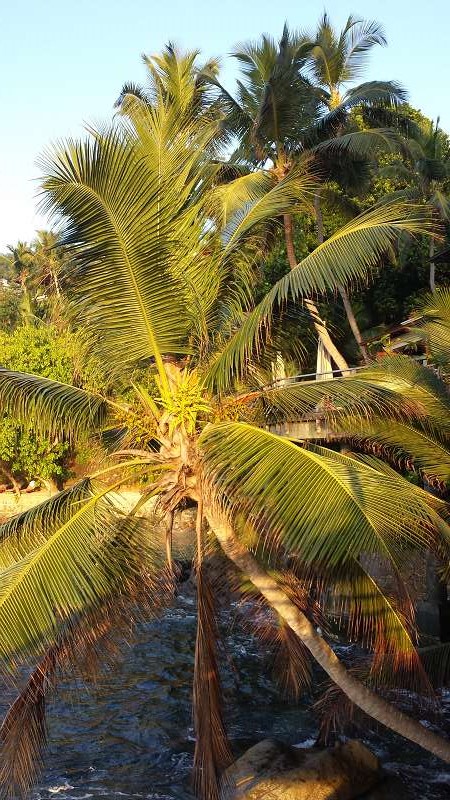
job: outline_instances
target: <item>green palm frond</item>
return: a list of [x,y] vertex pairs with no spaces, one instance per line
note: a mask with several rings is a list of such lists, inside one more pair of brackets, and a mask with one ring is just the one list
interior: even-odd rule
[[[359,559],[346,566],[344,572],[334,580],[330,578],[333,599],[330,614],[346,632],[350,640],[358,642],[373,654],[370,672],[373,681],[408,688],[413,688],[418,691],[428,691],[429,687],[416,650],[417,636],[415,626],[413,606],[399,573],[393,573],[397,580],[397,596],[387,594]],[[386,559],[387,571],[390,565]],[[386,677],[390,671],[390,679]]]
[[364,377],[378,385],[386,387],[402,396],[406,402],[410,401],[423,409],[423,413],[431,425],[437,425],[441,430],[450,432],[448,417],[450,409],[450,394],[446,384],[436,373],[433,369],[423,366],[414,360],[402,355],[397,355],[384,359],[379,363],[364,370]]
[[78,434],[101,429],[107,418],[109,401],[86,390],[36,375],[14,372],[0,367],[0,409],[25,424],[32,424],[34,429],[38,429],[51,434],[57,433]]
[[332,154],[336,152],[343,151],[354,158],[362,159],[373,158],[377,151],[392,153],[398,152],[404,149],[404,140],[397,132],[387,128],[375,128],[361,131],[356,131],[345,133],[323,141],[311,148],[311,151],[319,153],[328,152]]
[[[71,274],[82,320],[89,325],[91,332],[100,334],[102,349],[110,353],[114,359],[127,364],[151,357],[161,364],[161,353],[185,351],[189,322],[187,315],[187,289],[167,266],[174,257],[174,218],[179,211],[179,198],[165,184],[162,192],[157,166],[149,168],[138,148],[120,132],[114,131],[84,143],[70,143],[44,161],[47,174],[43,184],[45,194],[43,205],[47,211],[63,216],[67,222],[61,244],[71,246],[74,257]],[[181,169],[177,151],[173,159]]]
[[342,98],[342,105],[349,109],[362,105],[366,106],[377,105],[387,105],[389,108],[407,100],[408,95],[405,89],[398,83],[394,81],[369,81],[361,84],[348,90]]
[[312,175],[309,169],[309,159],[305,158],[296,165],[283,180],[269,188],[266,181],[262,179],[258,182],[254,181],[252,185],[246,184],[250,191],[247,199],[235,213],[222,232],[222,240],[226,250],[229,251],[238,246],[249,231],[253,230],[257,225],[287,213],[291,213],[306,208],[311,208],[314,195],[317,188],[317,181]]
[[320,20],[314,40],[312,68],[316,79],[319,83],[330,88],[344,82],[355,80],[363,72],[370,51],[375,45],[386,46],[386,37],[382,27],[377,21],[366,21],[349,16],[343,29],[339,32],[333,27],[326,11]]
[[411,547],[428,547],[436,545],[438,520],[436,512],[426,501],[424,495],[406,482],[394,480],[382,472],[345,456],[338,456],[330,451],[299,447],[295,442],[244,423],[224,423],[206,428],[200,439],[203,469],[212,493],[232,516],[241,511],[251,520],[263,542],[267,530],[291,553],[296,555],[306,564],[322,565],[326,568],[336,568],[356,560],[361,552],[379,553],[385,556],[398,568]]
[[274,179],[268,171],[260,170],[238,176],[228,182],[219,184],[211,194],[211,210],[214,215],[220,222],[221,227],[226,228],[227,224],[240,209],[247,204],[254,203],[267,194],[273,187],[274,183]]
[[211,366],[208,379],[210,383],[220,388],[226,385],[231,375],[239,375],[244,373],[248,356],[255,344],[261,344],[266,340],[273,318],[274,310],[279,310],[288,299],[297,300],[316,292],[339,287],[364,276],[375,265],[396,239],[400,233],[405,231],[411,234],[428,233],[431,225],[426,209],[402,203],[392,203],[378,206],[356,217],[334,234],[298,264],[296,269],[292,270],[275,284],[259,304],[247,317],[240,329],[226,345]]
[[0,527],[0,622],[3,632],[0,648],[0,657],[3,670],[9,670],[15,658],[31,653],[37,653],[53,642],[61,624],[73,614],[82,611],[120,587],[137,573],[147,561],[150,565],[150,550],[142,534],[143,521],[124,517],[118,512],[107,490],[97,491],[87,479],[73,489],[68,490]]
[[430,431],[430,426],[422,428],[392,420],[388,421],[379,420],[364,423],[359,431],[350,438],[361,447],[366,446],[376,452],[378,445],[380,454],[384,453],[390,460],[401,467],[405,465],[412,466],[425,475],[431,482],[437,479],[438,483],[449,485],[450,481],[450,438],[443,437],[439,428]]
[[433,359],[447,371],[448,366],[450,359],[450,288],[444,287],[439,289],[429,297],[422,310],[424,316],[422,328],[427,341],[433,356]]
[[[366,374],[366,370],[362,370],[351,376],[320,381],[287,379],[284,386],[283,381],[258,388],[249,388],[247,392],[236,395],[235,400],[237,407],[254,411],[265,425],[288,422],[297,422],[312,415],[327,422],[335,432],[356,431],[363,430],[366,422],[369,426],[371,421],[385,418],[403,420],[407,422],[414,420],[424,420],[428,413],[425,404],[427,396],[417,390],[412,398],[407,395],[412,383],[389,382],[388,378]],[[439,417],[444,419],[446,412],[445,406],[439,406]]]

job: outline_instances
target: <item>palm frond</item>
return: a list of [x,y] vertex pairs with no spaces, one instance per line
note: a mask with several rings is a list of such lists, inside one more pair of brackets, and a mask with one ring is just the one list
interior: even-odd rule
[[[211,367],[208,378],[210,383],[220,388],[226,385],[232,375],[242,375],[245,370],[248,357],[255,345],[261,344],[267,340],[275,310],[280,308],[288,299],[297,300],[317,292],[344,285],[367,274],[389,248],[403,230],[412,234],[427,233],[430,229],[430,221],[424,208],[403,203],[393,203],[378,206],[358,216],[334,234],[298,264],[296,269],[292,270],[275,284],[255,309],[248,315],[240,329],[225,346]],[[231,235],[235,242],[236,232]]]
[[147,619],[156,614],[172,596],[166,574],[162,572],[156,577],[146,569],[140,575],[136,575],[111,597],[107,597],[87,612],[70,619],[37,665],[32,671],[16,699],[7,712],[0,729],[0,797],[25,797],[36,780],[42,766],[42,760],[47,741],[46,707],[48,698],[56,688],[60,677],[82,676],[83,681],[96,682],[100,670],[116,662],[119,652],[118,638],[119,634],[129,643],[131,639],[137,617]]
[[446,439],[438,428],[431,432],[430,427],[422,428],[392,420],[388,422],[377,420],[362,425],[357,433],[352,436],[352,441],[362,448],[366,446],[378,455],[384,455],[400,467],[413,467],[426,476],[430,483],[435,483],[448,485],[450,481],[450,440]]
[[125,517],[119,513],[107,490],[95,490],[90,481],[86,480],[80,484],[1,526],[0,565],[0,624],[4,632],[0,647],[1,670],[8,671],[12,669],[16,660],[31,654],[38,654],[53,642],[61,625],[75,613],[81,612],[121,586],[142,568],[142,564],[151,565],[154,554],[142,533],[144,521]]
[[254,182],[252,195],[247,200],[234,214],[222,232],[222,240],[226,250],[231,250],[237,246],[251,230],[261,223],[291,212],[307,207],[311,207],[314,194],[317,187],[317,181],[312,175],[308,167],[308,158],[293,168],[285,178],[270,188],[265,193],[261,192],[262,182],[261,180],[258,187]]
[[387,128],[376,128],[346,133],[322,141],[311,148],[311,152],[324,153],[330,152],[332,154],[343,151],[354,158],[362,159],[373,158],[378,151],[390,153],[401,152],[404,148],[404,141],[397,132]]
[[221,796],[221,777],[225,769],[231,762],[232,758],[224,724],[217,649],[218,634],[213,593],[202,563],[197,571],[197,592],[198,610],[193,700],[194,712],[194,727],[196,735],[193,782],[196,793],[201,800],[218,800]]
[[324,449],[319,453],[310,448],[301,448],[294,442],[243,423],[225,423],[210,426],[203,432],[200,441],[203,468],[210,490],[229,514],[243,513],[250,519],[263,543],[266,530],[291,553],[297,556],[306,564],[321,564],[327,568],[336,568],[357,559],[361,552],[382,553],[398,568],[408,551],[415,547],[436,547],[439,540],[439,519],[433,507],[436,501],[428,505],[423,494],[404,481],[392,479],[382,472],[345,456],[339,456]]
[[[101,335],[101,344],[116,360],[126,364],[153,357],[161,368],[161,353],[186,352],[189,327],[190,287],[181,278],[176,244],[182,241],[187,220],[179,215],[191,185],[180,195],[180,180],[186,180],[190,164],[184,140],[180,145],[172,128],[175,141],[169,141],[170,131],[164,129],[165,120],[154,116],[153,139],[147,132],[147,139],[141,143],[121,129],[108,131],[82,143],[70,142],[43,160],[43,168],[48,173],[43,183],[43,206],[46,211],[63,217],[66,224],[61,243],[72,248],[71,280],[80,318],[94,334]],[[177,174],[178,180],[171,185],[170,178]]]
[[89,431],[98,431],[105,424],[108,412],[108,400],[89,391],[47,378],[0,368],[0,409],[25,424],[32,424],[34,429],[38,429],[51,434],[59,433],[78,434]]
[[[399,381],[390,383],[388,379],[361,371],[352,376],[336,378],[324,381],[287,379],[260,387],[255,387],[235,396],[234,401],[244,416],[247,409],[265,424],[282,424],[288,422],[300,422],[306,419],[314,419],[328,425],[334,433],[344,435],[350,431],[354,433],[359,429],[364,430],[366,423],[386,417],[406,421],[426,419],[430,411],[424,401],[424,395],[417,391],[410,398],[408,390],[413,388],[411,383],[405,380],[402,385]],[[445,405],[439,409],[442,419],[446,412]],[[437,408],[434,415],[438,418]]]
[[447,370],[448,364],[450,360],[450,288],[444,287],[439,289],[429,297],[423,308],[424,319],[422,327],[434,359]]

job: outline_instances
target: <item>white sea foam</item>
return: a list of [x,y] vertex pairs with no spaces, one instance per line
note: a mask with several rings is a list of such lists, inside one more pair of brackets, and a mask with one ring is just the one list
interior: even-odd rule
[[312,737],[311,737],[302,742],[296,744],[293,746],[299,749],[306,749],[314,746],[316,741],[316,739]]

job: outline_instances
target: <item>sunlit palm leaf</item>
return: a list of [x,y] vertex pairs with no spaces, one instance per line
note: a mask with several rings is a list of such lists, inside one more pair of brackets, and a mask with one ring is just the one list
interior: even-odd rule
[[388,421],[379,420],[365,423],[357,434],[352,436],[353,441],[377,450],[376,445],[381,445],[380,455],[383,451],[389,459],[400,466],[412,465],[432,481],[436,479],[441,483],[450,484],[450,439],[442,437],[441,431],[437,428],[432,432],[428,429],[423,429],[392,420]]
[[441,288],[436,291],[428,300],[423,309],[424,316],[423,327],[424,334],[428,342],[434,358],[447,370],[450,359],[450,288]]
[[247,185],[248,193],[248,199],[234,214],[222,232],[222,240],[227,251],[234,249],[252,229],[259,224],[288,213],[312,206],[314,193],[317,188],[317,181],[308,170],[308,160],[305,160],[292,169],[288,176],[264,192],[264,187],[262,177],[258,184]]
[[150,554],[134,520],[118,516],[116,509],[104,490],[100,492],[94,490],[88,480],[76,487],[9,521],[0,531],[3,540],[0,546],[0,626],[3,631],[0,647],[2,670],[9,669],[13,659],[22,654],[40,651],[47,643],[51,644],[61,623],[73,613],[82,611],[121,585],[138,570],[138,563],[144,564]]
[[406,551],[414,546],[431,547],[436,542],[437,516],[422,494],[403,481],[394,481],[383,473],[344,456],[337,459],[332,451],[315,452],[312,448],[304,449],[287,439],[242,423],[232,423],[210,426],[202,435],[200,441],[205,474],[214,494],[231,515],[240,510],[249,517],[263,539],[267,529],[292,553],[297,555],[307,564],[315,563],[334,568],[356,559],[361,552],[381,553],[399,567]]
[[185,351],[188,326],[185,291],[168,267],[168,261],[173,258],[174,208],[178,208],[173,194],[165,187],[162,193],[157,168],[150,169],[131,140],[118,131],[82,143],[70,142],[43,162],[47,175],[42,185],[45,192],[43,206],[47,212],[64,216],[66,227],[61,243],[70,246],[74,255],[75,270],[71,275],[82,318],[102,337],[102,347],[113,358],[124,363],[135,362],[143,358],[160,359],[161,353]]
[[0,410],[6,412],[16,419],[37,429],[51,433],[80,433],[100,429],[106,420],[108,411],[108,401],[86,390],[39,376],[15,372],[0,368]]
[[288,299],[298,300],[313,293],[344,285],[367,274],[371,267],[375,266],[403,230],[412,234],[429,232],[430,226],[425,210],[420,207],[394,203],[374,208],[358,216],[329,238],[298,264],[296,268],[279,280],[260,303],[247,317],[240,329],[226,345],[210,369],[208,380],[220,388],[224,387],[232,375],[242,374],[245,370],[247,357],[256,343],[262,344],[267,338],[275,309],[279,309]]

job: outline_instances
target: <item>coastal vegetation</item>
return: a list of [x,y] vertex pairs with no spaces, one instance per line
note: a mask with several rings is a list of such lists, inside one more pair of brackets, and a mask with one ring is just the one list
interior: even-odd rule
[[[220,798],[222,774],[232,759],[221,695],[216,606],[223,596],[245,596],[258,624],[262,611],[286,666],[280,681],[297,699],[311,682],[312,661],[322,667],[348,716],[358,710],[442,759],[450,762],[450,742],[401,711],[397,701],[405,688],[431,698],[446,679],[449,647],[441,643],[422,652],[404,569],[407,561],[435,557],[436,579],[443,587],[449,579],[450,295],[446,285],[449,137],[406,103],[406,90],[393,81],[359,82],[370,48],[386,44],[380,25],[350,18],[343,32],[335,31],[325,14],[314,34],[299,34],[285,26],[279,41],[268,37],[239,46],[234,54],[241,71],[235,95],[223,88],[218,64],[168,45],[159,56],[145,57],[147,87],[124,84],[113,120],[42,155],[41,205],[57,225],[30,245],[19,243],[3,257],[0,458],[6,481],[71,480],[64,490],[0,526],[0,656],[3,676],[19,693],[1,727],[0,789],[5,796],[25,795],[36,778],[46,742],[45,701],[62,676],[75,673],[89,679],[104,659],[115,658],[118,638],[129,639],[136,623],[159,614],[173,602],[178,568],[171,549],[174,520],[183,509],[194,508],[193,550],[198,610],[193,696],[195,738],[193,787],[202,800]],[[331,633],[360,644],[365,658],[355,671],[346,667],[331,647]],[[415,312],[418,336],[395,355],[390,326]],[[395,577],[399,591],[391,596],[372,573],[370,557],[381,558]],[[125,513],[119,491],[132,482],[142,489],[138,504]],[[299,380],[299,373],[315,371],[317,342],[328,365],[319,380]],[[321,425],[316,437],[290,435],[295,426],[312,419]],[[88,452],[97,454],[94,469],[81,476]],[[164,548],[155,534],[156,514],[164,530]],[[325,699],[323,732],[329,727],[330,706]]]

